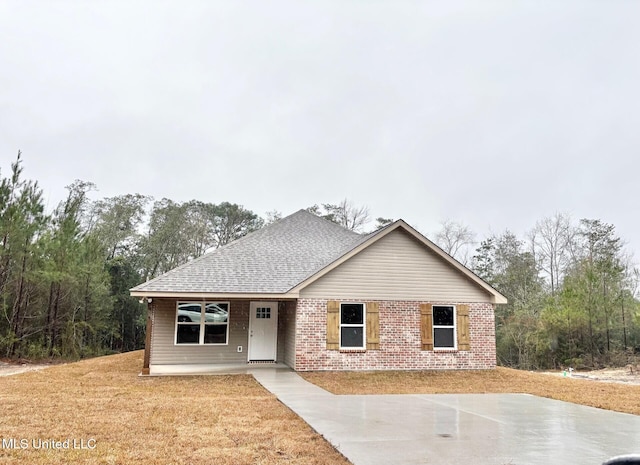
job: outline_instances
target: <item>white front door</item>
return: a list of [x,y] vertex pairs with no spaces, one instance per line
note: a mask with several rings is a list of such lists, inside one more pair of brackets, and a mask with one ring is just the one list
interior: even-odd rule
[[275,361],[277,356],[278,302],[250,302],[250,321],[249,334],[248,357],[248,361]]

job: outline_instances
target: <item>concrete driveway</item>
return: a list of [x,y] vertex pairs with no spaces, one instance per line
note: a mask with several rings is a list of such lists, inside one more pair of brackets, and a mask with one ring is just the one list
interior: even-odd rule
[[521,394],[397,395],[336,396],[310,383],[288,369],[249,370],[260,383],[328,440],[355,465],[426,464],[496,464],[500,465],[557,464],[599,464],[613,456],[640,452],[640,417]]

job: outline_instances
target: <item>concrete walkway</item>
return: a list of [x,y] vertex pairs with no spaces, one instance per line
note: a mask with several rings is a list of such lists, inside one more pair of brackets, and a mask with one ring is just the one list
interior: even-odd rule
[[600,464],[613,456],[640,452],[640,417],[521,394],[403,395],[336,396],[308,382],[288,369],[248,370],[267,389],[329,441],[355,465],[465,464],[528,465]]

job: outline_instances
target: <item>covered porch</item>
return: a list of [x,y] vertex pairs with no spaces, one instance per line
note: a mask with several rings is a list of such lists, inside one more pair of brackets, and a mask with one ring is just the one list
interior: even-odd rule
[[293,366],[295,358],[295,325],[296,299],[234,298],[216,298],[147,297],[148,309],[145,353],[142,375],[173,375],[239,373],[262,366]]

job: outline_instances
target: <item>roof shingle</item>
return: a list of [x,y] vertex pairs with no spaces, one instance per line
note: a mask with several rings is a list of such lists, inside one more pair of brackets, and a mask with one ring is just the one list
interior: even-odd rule
[[370,237],[353,232],[304,210],[301,210],[291,215],[176,268],[156,278],[133,288],[133,292],[210,293],[284,293],[342,256]]

